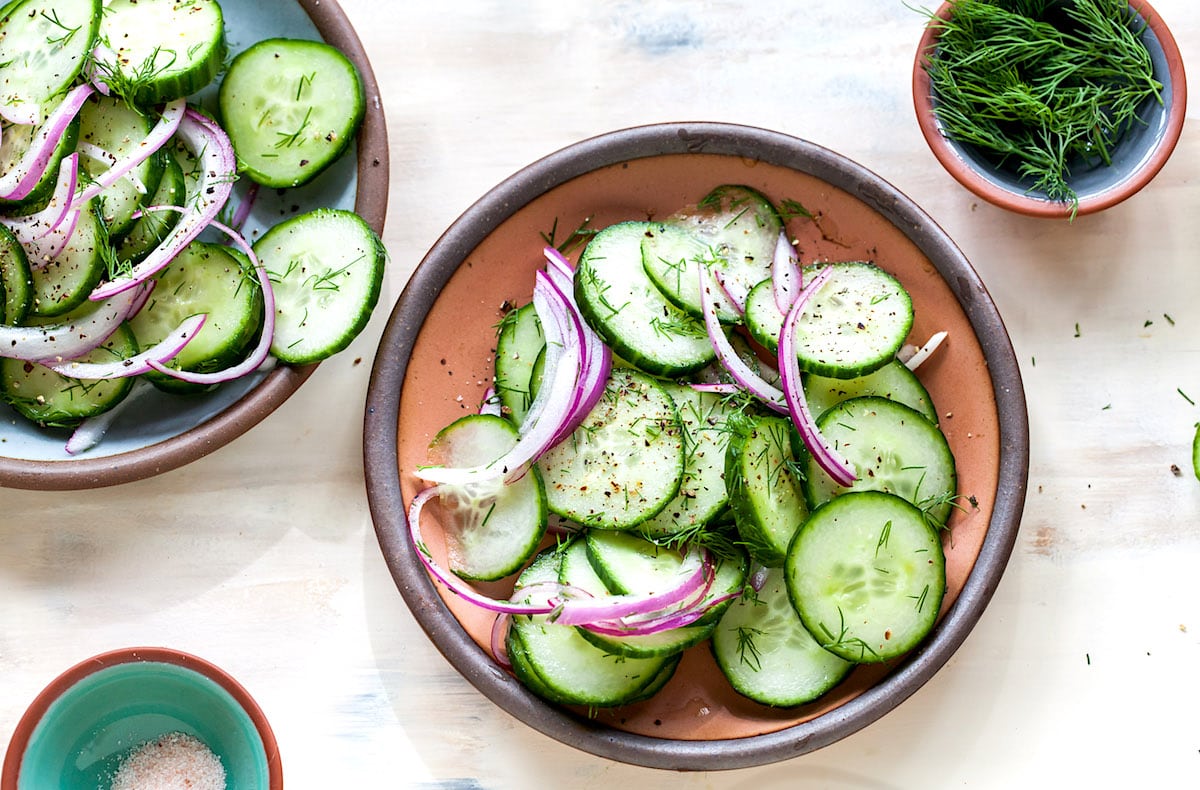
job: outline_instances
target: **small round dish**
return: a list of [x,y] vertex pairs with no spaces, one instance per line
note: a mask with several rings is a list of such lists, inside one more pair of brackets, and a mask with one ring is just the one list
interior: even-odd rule
[[[919,127],[933,154],[948,172],[964,187],[992,204],[1024,215],[1046,218],[1066,218],[1098,212],[1122,202],[1145,187],[1167,162],[1179,140],[1186,115],[1186,78],[1182,56],[1174,38],[1162,17],[1145,0],[1134,0],[1130,5],[1146,24],[1141,39],[1150,54],[1155,77],[1162,85],[1162,104],[1147,100],[1138,112],[1141,122],[1128,129],[1112,152],[1112,165],[1079,166],[1073,169],[1067,180],[1079,199],[1077,207],[1066,201],[1052,200],[1012,170],[998,166],[972,146],[947,137],[934,113],[937,99],[925,67],[930,53],[937,45],[937,29],[927,25],[917,49],[912,78],[914,106]],[[934,14],[937,19],[950,19],[955,4],[944,1]]]
[[[139,400],[137,407],[117,418],[97,447],[75,457],[64,450],[69,432],[39,428],[0,403],[0,487],[46,490],[88,489],[136,481],[178,468],[222,447],[258,424],[289,398],[316,369],[313,365],[302,367],[283,366],[228,383],[202,396],[177,396],[151,391]],[[340,7],[331,0],[301,0],[264,4],[250,0],[221,0],[231,56],[259,39],[276,36],[325,40],[345,53],[361,73],[367,99],[365,116],[355,147],[311,184],[293,190],[261,190],[244,228],[250,239],[283,216],[320,206],[353,209],[381,234],[386,214],[389,175],[386,125],[377,82],[360,40]],[[212,86],[200,94],[203,102],[216,91]],[[244,183],[235,186],[237,196],[247,187]]]
[[[905,700],[949,659],[983,612],[1004,570],[1018,531],[1028,473],[1028,423],[1019,369],[1001,319],[975,271],[945,233],[911,201],[882,179],[836,153],[791,136],[757,128],[713,123],[678,123],[631,128],[585,140],[537,161],[500,184],[467,210],[440,238],[414,273],[391,315],[374,362],[363,433],[368,496],[378,540],[397,587],[420,624],[452,665],[501,708],[550,737],[600,756],[634,764],[676,770],[717,770],[775,762],[817,749],[863,728]],[[816,216],[790,220],[787,231],[813,259],[873,259],[899,277],[912,296],[916,315],[913,338],[948,329],[951,339],[921,370],[959,464],[960,490],[973,504],[955,516],[947,549],[949,589],[940,623],[928,640],[897,663],[856,670],[824,699],[798,708],[772,709],[740,698],[724,680],[704,643],[685,652],[675,676],[653,699],[633,705],[589,712],[551,705],[530,692],[494,661],[488,650],[494,618],[433,584],[409,538],[405,509],[420,487],[411,470],[427,460],[428,443],[443,425],[477,407],[491,382],[495,327],[504,305],[528,301],[545,239],[555,228],[558,241],[585,222],[596,229],[620,220],[665,216],[720,184],[745,184],[776,201],[796,200]],[[442,526],[433,519],[421,526],[425,546],[437,557],[445,556]],[[500,583],[487,587],[491,595],[507,594]]]
[[197,656],[161,647],[119,649],[87,659],[61,674],[37,696],[17,725],[7,750],[0,776],[0,790],[91,790],[107,786],[132,751],[167,734],[180,733],[199,740],[222,762],[228,786],[246,790],[282,790],[282,765],[275,737],[263,713],[247,691],[223,670]]

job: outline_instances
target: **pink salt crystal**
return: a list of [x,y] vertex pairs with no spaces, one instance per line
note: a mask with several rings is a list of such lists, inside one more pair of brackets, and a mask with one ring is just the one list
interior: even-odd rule
[[206,745],[195,737],[179,732],[173,732],[139,746],[125,759],[114,776],[111,790],[226,790],[226,774],[221,762]]

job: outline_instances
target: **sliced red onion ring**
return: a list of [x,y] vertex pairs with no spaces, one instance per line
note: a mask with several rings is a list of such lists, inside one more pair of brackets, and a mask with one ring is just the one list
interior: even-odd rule
[[132,287],[166,267],[183,248],[213,222],[231,194],[236,175],[236,160],[229,138],[222,129],[206,117],[188,107],[175,133],[198,159],[200,176],[195,192],[187,196],[187,208],[181,217],[155,249],[129,272],[97,287],[89,297],[94,300],[101,300]]
[[494,387],[488,387],[484,393],[478,413],[479,415],[499,416],[503,415],[502,405]]
[[734,349],[718,319],[713,296],[713,282],[706,269],[700,268],[700,296],[705,325],[718,360],[741,387],[770,408],[781,413],[787,413],[788,409],[784,393],[764,380],[758,373],[750,368]]
[[72,89],[50,114],[37,131],[29,148],[20,161],[0,178],[0,196],[6,200],[16,201],[27,197],[43,176],[65,131],[84,103],[94,90],[91,86],[84,84]]
[[[156,371],[180,380],[202,385],[217,384],[233,380],[259,370],[270,357],[270,349],[273,338],[276,314],[273,288],[268,274],[250,245],[243,236],[222,223],[212,220],[209,226],[226,234],[248,257],[260,283],[263,298],[264,320],[259,341],[253,350],[241,363],[213,373],[199,373],[173,369],[154,359],[147,360],[147,364]],[[166,207],[170,210],[178,210],[177,207]],[[158,210],[158,206],[147,210]]]
[[568,278],[573,277],[574,267],[566,256],[556,248],[548,245],[543,250],[546,259],[551,269],[555,269],[567,275]]
[[87,380],[102,380],[124,378],[143,374],[153,369],[153,363],[164,364],[178,355],[199,331],[207,318],[207,314],[198,314],[184,319],[177,328],[158,343],[132,357],[101,363],[88,362],[66,359],[39,360],[40,364],[64,376]]
[[785,315],[803,286],[802,271],[794,254],[794,250],[785,233],[781,232],[777,241],[772,264],[772,285],[775,302],[781,313]]
[[48,326],[19,327],[0,325],[0,356],[25,360],[36,360],[60,357],[66,359],[77,357],[101,345],[123,321],[128,313],[129,306],[138,295],[132,291],[114,297],[104,302],[80,321]]
[[154,390],[154,385],[143,379],[134,382],[128,395],[114,406],[103,413],[86,419],[74,429],[64,448],[68,455],[77,455],[83,453],[97,445],[117,418],[131,407],[146,394]]
[[849,486],[857,479],[855,471],[849,462],[835,449],[831,447],[817,429],[815,420],[807,404],[798,363],[795,336],[796,322],[810,299],[824,284],[833,272],[832,268],[825,266],[800,293],[786,315],[778,340],[778,357],[783,390],[791,417],[806,447],[820,467],[840,486]]
[[585,599],[573,599],[565,603],[557,614],[551,618],[553,622],[563,625],[583,625],[636,615],[642,615],[658,612],[687,600],[699,590],[703,590],[709,577],[709,568],[707,554],[703,549],[692,549],[685,554],[674,584],[659,592],[636,595],[615,595],[601,596]]
[[509,615],[501,613],[497,616],[493,623],[490,636],[490,647],[493,658],[499,665],[506,669],[511,669],[512,665],[506,649],[506,636],[510,621]]
[[13,217],[0,217],[0,221],[10,230],[25,250],[30,266],[35,269],[42,269],[61,254],[74,231],[79,217],[79,209],[72,209],[72,197],[78,182],[78,154],[73,153],[62,159],[54,192],[45,208],[33,214]]
[[[78,206],[97,196],[131,173],[134,169],[166,144],[179,128],[187,110],[186,99],[180,98],[166,104],[158,121],[144,139],[128,154],[112,163],[109,169],[94,177],[91,183],[78,194],[75,201]],[[145,192],[145,185],[140,185],[140,191]]]
[[927,342],[904,360],[904,363],[909,369],[914,371],[933,354],[946,338],[949,334],[944,330],[938,332],[931,336]]
[[239,232],[243,232],[243,228],[251,213],[256,202],[259,193],[260,185],[253,181],[248,188],[243,198],[239,204],[230,224],[230,226]]

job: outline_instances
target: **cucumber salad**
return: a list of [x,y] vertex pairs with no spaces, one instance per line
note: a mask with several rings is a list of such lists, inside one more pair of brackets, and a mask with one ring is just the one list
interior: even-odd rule
[[[218,0],[11,0],[0,11],[0,401],[40,426],[70,429],[66,452],[79,453],[93,447],[133,394],[154,389],[188,396],[280,363],[298,365],[317,362],[345,348],[365,326],[379,296],[387,253],[375,231],[354,212],[326,207],[292,215],[251,241],[242,232],[261,188],[281,190],[310,183],[346,152],[365,116],[362,78],[344,54],[323,42],[277,38],[256,42],[227,63],[225,20]],[[214,107],[201,108],[196,92],[213,86]]]
[[[800,261],[777,206],[747,186],[723,185],[662,221],[625,221],[573,236],[587,241],[574,263],[558,248],[546,247],[529,302],[510,311],[497,328],[494,385],[479,410],[444,427],[431,442],[429,463],[410,471],[427,484],[411,501],[407,520],[414,545],[433,577],[469,602],[497,613],[491,652],[530,690],[551,702],[597,708],[645,700],[668,683],[685,649],[707,641],[718,666],[736,692],[763,705],[789,707],[815,700],[839,683],[856,664],[888,662],[919,644],[933,628],[947,587],[943,539],[958,496],[955,462],[927,391],[914,371],[946,336],[940,332],[918,349],[906,343],[914,322],[912,299],[883,267],[867,261]],[[447,557],[440,563],[421,538],[425,507],[436,508]],[[486,594],[474,583],[513,579],[514,593],[503,600]]]

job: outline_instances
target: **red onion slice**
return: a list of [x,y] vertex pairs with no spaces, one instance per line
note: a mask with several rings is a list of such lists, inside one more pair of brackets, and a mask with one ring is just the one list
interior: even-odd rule
[[0,178],[0,196],[6,200],[17,201],[27,197],[43,176],[65,131],[86,100],[94,91],[92,87],[85,84],[72,89],[50,114],[37,131],[29,148],[20,161]]
[[904,359],[904,363],[910,370],[914,371],[932,355],[937,350],[949,334],[945,331],[935,332],[925,344]]
[[179,354],[194,337],[206,320],[208,314],[198,314],[184,319],[177,328],[157,344],[129,358],[100,363],[88,362],[66,359],[40,360],[40,364],[64,376],[87,380],[104,380],[129,377],[143,374],[153,369],[153,363],[164,364]]
[[35,269],[42,269],[61,254],[74,231],[79,217],[79,211],[72,208],[72,197],[78,182],[78,154],[73,153],[62,159],[54,192],[45,208],[33,214],[14,217],[0,217],[0,221],[10,230],[25,250],[30,266]]
[[835,449],[830,446],[817,428],[815,420],[807,404],[798,363],[795,336],[796,322],[810,299],[824,284],[832,274],[832,268],[827,267],[822,269],[800,293],[786,315],[778,340],[778,359],[783,390],[791,417],[806,447],[820,467],[841,486],[849,486],[857,479],[856,472],[848,461]]
[[[76,206],[82,205],[114,185],[162,147],[176,133],[187,110],[186,100],[181,98],[166,104],[157,123],[133,151],[112,163],[109,169],[94,177],[91,183],[78,194],[75,200]],[[143,184],[140,191],[146,191]]]
[[802,270],[794,254],[794,250],[785,233],[781,232],[777,241],[771,268],[773,293],[776,305],[781,313],[786,314],[803,286]]
[[741,387],[770,408],[781,413],[787,413],[788,409],[784,393],[767,382],[741,359],[725,334],[717,315],[713,294],[713,283],[705,268],[700,268],[701,281],[700,288],[701,305],[706,328],[718,360]]
[[188,107],[175,133],[197,158],[200,175],[195,192],[187,196],[187,209],[155,249],[129,272],[97,287],[89,297],[94,300],[102,300],[132,287],[166,267],[183,248],[213,222],[231,194],[236,175],[236,160],[229,138],[222,129],[209,119]]
[[0,325],[0,356],[33,361],[60,357],[66,359],[77,357],[97,347],[105,341],[126,317],[130,305],[138,295],[133,291],[109,299],[78,321],[48,326],[19,327]]
[[128,395],[113,407],[100,414],[86,419],[75,428],[65,445],[65,452],[69,455],[78,455],[96,446],[104,436],[115,420],[149,392],[155,389],[151,383],[143,379],[134,382]]

